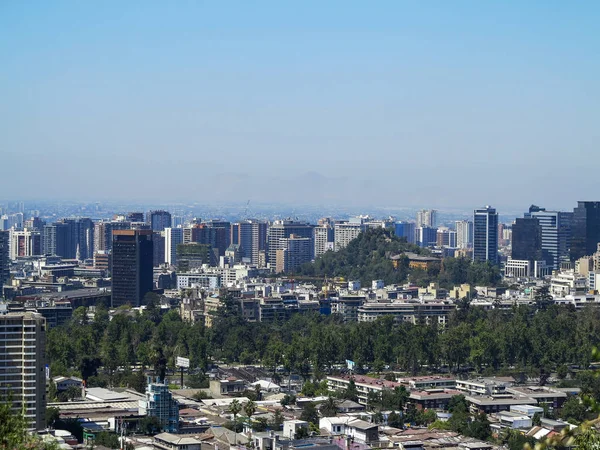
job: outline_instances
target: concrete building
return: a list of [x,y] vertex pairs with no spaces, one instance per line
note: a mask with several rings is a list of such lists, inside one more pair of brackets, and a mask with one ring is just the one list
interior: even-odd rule
[[46,325],[45,320],[40,314],[29,312],[23,313],[0,313],[0,372],[0,390],[5,397],[12,396],[12,410],[16,412],[23,410],[30,430],[41,430],[45,428],[46,394]]
[[172,223],[171,219],[171,215],[168,211],[160,210],[156,210],[150,211],[146,214],[146,222],[150,227],[151,231],[162,231],[166,228],[171,227]]
[[334,227],[334,248],[336,252],[344,248],[362,232],[366,229],[366,227],[361,220],[354,220],[352,219],[348,222],[344,222],[336,223]]
[[[268,261],[271,267],[275,267],[277,255],[277,250],[282,250],[286,248],[287,243],[285,239],[290,238],[291,235],[295,235],[299,238],[306,238],[310,239],[312,244],[313,234],[313,226],[307,223],[290,220],[275,220],[269,227],[267,231]],[[313,245],[311,245],[311,253],[312,255]]]
[[134,307],[142,306],[144,296],[153,289],[153,254],[152,231],[148,230],[115,230],[113,234],[112,265],[112,296],[111,303],[113,308],[128,304]]
[[398,221],[394,227],[396,236],[402,238],[406,239],[407,243],[411,244],[415,244],[416,232],[416,226],[414,222]]
[[96,252],[100,251],[104,251],[108,252],[112,250],[113,236],[113,231],[118,230],[127,230],[131,228],[131,225],[129,221],[101,221],[94,224],[94,248]]
[[[540,223],[536,217],[527,217],[525,218],[517,218],[512,227],[512,244],[511,255],[513,260],[524,260],[532,262],[537,261],[546,260],[542,252],[542,229]],[[554,261],[548,261],[551,265]]]
[[0,231],[0,298],[4,297],[3,296],[3,286],[9,281],[10,277],[10,261],[9,254],[10,240],[9,231]]
[[177,261],[177,254],[176,256],[177,245],[183,243],[183,228],[175,228],[167,227],[164,232],[165,234],[165,262],[169,265],[176,265]]
[[324,224],[318,226],[314,228],[314,257],[316,258],[327,252],[327,251],[334,250],[335,243],[334,242],[334,228],[329,224]]
[[571,260],[574,261],[586,255],[590,255],[596,251],[597,245],[600,241],[600,202],[583,201],[579,201],[578,206],[574,209],[572,227],[572,237],[570,249]]
[[416,228],[423,227],[435,228],[437,224],[437,210],[428,210],[424,209],[417,212],[416,219]]
[[497,264],[498,260],[498,214],[494,208],[488,206],[474,210],[473,247],[473,261],[489,261],[493,264]]
[[248,219],[231,225],[231,243],[239,246],[240,251],[243,257],[258,267],[265,267],[261,263],[260,258],[261,252],[265,252],[267,248],[267,231],[268,227],[266,222],[252,219]]
[[334,391],[344,391],[349,387],[351,379],[354,381],[358,395],[358,402],[362,405],[368,405],[368,394],[371,392],[381,393],[385,390],[393,390],[401,385],[400,383],[372,377],[359,375],[354,376],[346,375],[340,375],[336,376],[327,376],[327,382],[329,390]]
[[461,249],[465,249],[472,248],[473,240],[473,222],[468,220],[461,220],[459,221],[455,221],[456,238],[457,242],[457,247]]
[[24,257],[41,255],[41,234],[39,231],[26,228],[22,230],[10,229],[10,259],[15,260],[20,257]]
[[[555,270],[559,269],[562,262],[569,261],[570,257],[569,252],[571,245],[571,238],[573,218],[573,213],[569,212],[551,211],[547,211],[543,208],[532,205],[525,217],[529,217],[537,219],[541,228],[541,247],[543,254],[543,259],[547,261],[548,265]],[[513,248],[514,246],[514,235],[513,237]]]
[[434,246],[436,244],[437,236],[437,229],[425,226],[421,226],[416,228],[416,244],[421,247],[425,248],[426,247]]
[[170,433],[162,433],[154,436],[154,447],[163,450],[202,450],[202,441],[193,437],[185,435],[178,435]]
[[145,394],[145,398],[139,401],[139,414],[157,418],[161,425],[161,431],[176,433],[179,428],[179,404],[173,397],[166,384],[158,382],[153,382],[149,378]]
[[290,273],[303,264],[309,262],[313,259],[313,241],[311,238],[301,237],[293,234],[288,238],[283,238],[279,239],[279,246],[283,248],[276,250],[275,272],[279,273],[283,272]]

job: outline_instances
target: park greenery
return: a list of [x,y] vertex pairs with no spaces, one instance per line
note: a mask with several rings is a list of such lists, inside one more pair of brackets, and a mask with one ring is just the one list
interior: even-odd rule
[[[475,285],[496,286],[501,280],[499,268],[487,262],[474,262],[465,258],[446,258],[434,264],[427,270],[409,267],[409,260],[405,253],[429,255],[430,251],[408,243],[405,239],[395,236],[392,230],[380,228],[365,231],[349,243],[347,247],[336,252],[329,251],[319,257],[313,262],[304,264],[293,273],[295,277],[306,277],[319,279],[340,277],[349,280],[359,280],[364,284],[370,284],[372,280],[383,280],[387,284],[400,284],[410,282],[423,287],[435,281],[447,289],[466,282]],[[390,256],[399,256],[395,266]]]
[[[271,371],[276,379],[282,372],[299,374],[306,380],[322,380],[324,373],[334,371],[348,359],[354,361],[359,371],[381,372],[386,366],[413,374],[435,371],[457,371],[471,370],[480,374],[505,373],[539,377],[542,383],[554,370],[560,378],[565,378],[573,366],[589,367],[592,349],[600,342],[600,310],[591,307],[580,311],[568,306],[548,305],[542,302],[531,306],[516,306],[508,310],[496,309],[486,310],[463,301],[444,326],[418,319],[416,324],[405,322],[398,323],[388,316],[369,323],[344,323],[338,315],[324,316],[312,313],[293,315],[287,322],[251,323],[244,320],[235,299],[224,297],[222,306],[214,318],[212,327],[208,328],[202,324],[183,322],[175,309],[162,315],[152,299],[143,313],[121,308],[110,321],[107,310],[98,307],[93,321],[88,321],[84,308],[76,309],[72,321],[49,331],[47,350],[53,375],[77,375],[86,380],[88,386],[129,386],[141,392],[145,389],[147,368],[162,379],[173,366],[176,354],[191,358],[192,373],[187,380],[191,387],[206,387],[206,378],[204,373],[213,361],[236,362],[244,364],[259,364]],[[307,385],[306,390],[322,391],[323,387]]]

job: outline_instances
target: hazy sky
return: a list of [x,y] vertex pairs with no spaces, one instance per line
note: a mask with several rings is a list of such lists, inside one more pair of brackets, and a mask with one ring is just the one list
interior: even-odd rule
[[297,1],[180,1],[173,2],[131,1],[0,1],[0,198],[38,198],[226,201],[237,200],[291,202],[381,205],[466,206],[526,207],[533,202],[550,208],[573,207],[577,200],[600,200],[598,172],[600,158],[600,2],[530,1]]

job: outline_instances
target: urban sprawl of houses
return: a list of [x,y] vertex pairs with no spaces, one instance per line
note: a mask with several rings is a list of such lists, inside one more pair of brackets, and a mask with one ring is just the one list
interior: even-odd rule
[[[445,324],[463,299],[487,309],[533,304],[540,288],[547,287],[552,302],[577,308],[600,305],[600,202],[579,202],[572,212],[548,211],[535,205],[513,223],[501,224],[493,207],[475,209],[471,218],[438,225],[437,210],[419,210],[415,222],[357,216],[347,220],[321,219],[316,225],[291,219],[267,221],[250,219],[237,221],[185,219],[163,210],[122,214],[98,220],[78,217],[55,220],[25,213],[22,203],[0,215],[0,336],[0,378],[9,389],[15,410],[24,410],[31,430],[53,438],[64,448],[81,448],[103,430],[114,432],[134,448],[193,449],[237,446],[267,450],[313,447],[325,450],[392,447],[415,450],[426,448],[488,449],[497,446],[453,431],[407,426],[395,428],[387,422],[391,413],[403,415],[406,411],[382,411],[377,419],[369,404],[369,394],[406,388],[409,403],[419,411],[434,410],[439,421],[449,420],[448,403],[458,395],[464,395],[470,414],[487,413],[492,430],[514,429],[537,440],[573,426],[566,421],[534,418],[548,409],[557,411],[579,389],[544,386],[504,377],[462,379],[446,374],[413,377],[390,371],[380,377],[353,374],[351,365],[325,377],[330,392],[356,389],[356,401],[336,399],[337,415],[329,416],[321,410],[316,428],[300,418],[307,404],[323,405],[330,397],[301,396],[302,380],[297,375],[282,373],[278,385],[269,372],[255,366],[212,365],[209,388],[199,392],[181,385],[176,389],[165,380],[150,379],[144,394],[128,389],[89,387],[78,377],[51,376],[45,354],[46,332],[69,321],[75,309],[84,305],[92,315],[97,304],[109,306],[111,317],[121,305],[143,310],[146,293],[160,294],[162,309],[176,309],[185,321],[200,322],[209,327],[225,296],[235,299],[245,320],[252,322],[282,321],[298,313],[337,314],[346,322],[371,322],[388,315],[398,322]],[[386,255],[393,264],[406,257],[410,268],[425,270],[451,256],[486,261],[503,268],[503,287],[462,284],[446,289],[433,282],[427,286],[386,284],[384,280],[372,280],[366,285],[359,280],[336,278],[313,279],[293,275],[299,267],[328,252],[339,252],[361,233],[374,228],[392,229],[396,236],[430,251]],[[248,424],[237,433],[223,425],[235,418],[231,402],[248,403],[247,391],[259,393],[253,418],[272,423],[281,412],[282,428],[253,432]],[[46,429],[46,408],[57,407],[62,418],[80,418],[85,431],[83,444],[66,430]],[[157,417],[161,432],[152,437],[127,433],[133,424],[148,417]],[[75,400],[47,404],[46,393],[51,381],[59,392],[76,389],[80,393]],[[296,402],[284,401],[294,395]]]

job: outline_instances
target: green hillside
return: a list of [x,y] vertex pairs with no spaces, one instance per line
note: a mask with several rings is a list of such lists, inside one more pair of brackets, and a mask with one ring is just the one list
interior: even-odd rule
[[418,254],[429,254],[430,252],[415,245],[409,244],[402,238],[395,236],[392,230],[379,228],[368,230],[362,233],[345,248],[337,252],[328,252],[318,258],[312,263],[308,263],[303,265],[295,271],[294,276],[321,277],[325,278],[342,277],[349,280],[360,280],[363,285],[370,284],[372,280],[382,279],[387,284],[401,284],[410,281],[421,286],[425,286],[431,282],[437,282],[446,287],[450,287],[456,284],[467,283],[486,285],[496,285],[500,280],[499,268],[487,263],[474,263],[463,258],[446,258],[426,271],[418,269],[410,269],[408,258],[399,259],[396,269],[389,256],[410,252]]

